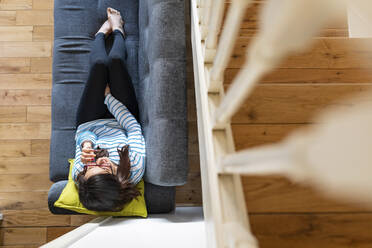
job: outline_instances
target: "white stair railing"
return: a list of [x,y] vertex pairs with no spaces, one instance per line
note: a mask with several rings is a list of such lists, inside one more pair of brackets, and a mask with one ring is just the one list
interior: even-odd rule
[[[372,105],[357,103],[351,112],[341,112],[336,109],[325,112],[320,118],[324,124],[308,131],[299,130],[280,143],[236,152],[230,124],[231,118],[251,92],[262,76],[273,69],[290,54],[303,50],[311,44],[313,36],[320,32],[321,28],[330,21],[337,18],[345,8],[345,0],[267,0],[260,16],[260,29],[247,51],[247,59],[225,95],[223,84],[224,71],[231,56],[237,35],[246,9],[251,4],[249,0],[232,0],[220,38],[217,43],[223,12],[223,0],[191,0],[192,40],[200,154],[204,213],[206,223],[208,247],[258,247],[258,243],[251,232],[240,178],[241,174],[254,175],[281,174],[295,181],[309,184],[333,196],[358,200],[367,197],[372,198],[372,180],[370,180],[372,159],[370,148],[372,144]],[[359,162],[351,167],[352,161]],[[200,18],[208,21],[201,23]],[[207,10],[201,8],[212,8]]]

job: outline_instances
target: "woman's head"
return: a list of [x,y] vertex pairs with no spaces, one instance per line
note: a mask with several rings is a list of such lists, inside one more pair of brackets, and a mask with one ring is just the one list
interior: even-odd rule
[[82,204],[88,209],[96,211],[120,211],[126,203],[130,202],[134,198],[140,195],[140,193],[133,184],[129,183],[130,171],[129,147],[128,145],[117,151],[120,157],[120,161],[118,166],[113,163],[107,158],[108,152],[102,149],[96,154],[96,160],[97,166],[87,167],[87,165],[77,178],[79,187],[79,197]]

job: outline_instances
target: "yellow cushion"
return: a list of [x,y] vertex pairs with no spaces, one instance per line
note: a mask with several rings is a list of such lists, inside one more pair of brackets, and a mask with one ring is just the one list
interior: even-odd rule
[[94,215],[119,216],[136,216],[147,217],[147,210],[144,197],[144,183],[143,179],[138,183],[136,187],[140,191],[141,195],[134,199],[129,203],[119,212],[102,212],[92,211],[85,208],[82,204],[79,199],[78,190],[72,177],[72,170],[74,162],[74,159],[69,159],[70,167],[68,179],[68,183],[63,190],[58,200],[54,204],[54,206],[71,210],[81,213],[84,213]]

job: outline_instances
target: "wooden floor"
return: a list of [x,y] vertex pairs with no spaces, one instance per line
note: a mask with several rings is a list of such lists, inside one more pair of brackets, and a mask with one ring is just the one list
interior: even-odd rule
[[[53,37],[53,0],[0,0],[0,150],[0,210],[4,215],[4,220],[0,224],[0,247],[37,247],[93,219],[89,216],[59,216],[50,214],[47,205],[47,197],[48,189],[52,184],[49,180],[49,150],[51,126],[51,94],[52,78],[51,74]],[[201,199],[200,176],[193,83],[190,36],[190,18],[186,14],[186,20],[188,52],[188,81],[190,141],[189,147],[190,173],[188,185],[177,187],[177,205],[201,205]],[[186,3],[186,9],[190,6]]]

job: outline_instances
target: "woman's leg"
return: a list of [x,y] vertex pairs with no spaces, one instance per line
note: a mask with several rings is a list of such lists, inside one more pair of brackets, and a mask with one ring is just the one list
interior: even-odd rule
[[112,95],[126,106],[130,112],[134,115],[137,120],[139,120],[139,114],[138,105],[135,93],[130,76],[127,69],[125,61],[126,53],[126,48],[123,35],[118,29],[113,31],[114,39],[113,45],[110,52],[108,56],[109,58],[108,68],[109,72],[109,84],[110,90]]
[[108,81],[108,73],[107,69],[108,57],[105,48],[105,33],[97,33],[93,42],[90,57],[90,66],[88,78],[81,98],[77,113],[76,120],[76,127],[83,123],[97,119],[104,118],[105,114],[107,110],[107,106],[104,103],[104,92],[106,85]]

